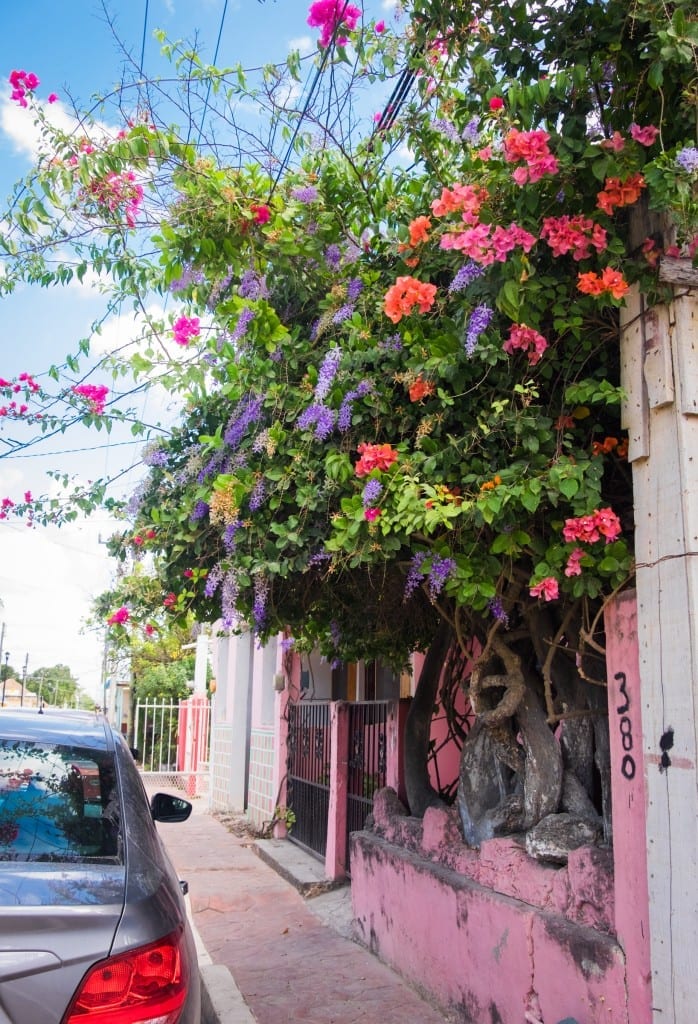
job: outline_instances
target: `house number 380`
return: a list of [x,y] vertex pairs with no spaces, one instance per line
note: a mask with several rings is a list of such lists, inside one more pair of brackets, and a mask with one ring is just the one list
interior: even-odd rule
[[621,773],[627,780],[632,780],[636,772],[636,765],[631,753],[633,746],[632,723],[627,713],[630,706],[630,701],[627,689],[627,682],[625,673],[620,672],[615,674],[615,679],[620,681],[619,691],[624,698],[624,703],[617,707],[616,712],[620,716],[619,725],[622,748],[625,752],[621,765]]

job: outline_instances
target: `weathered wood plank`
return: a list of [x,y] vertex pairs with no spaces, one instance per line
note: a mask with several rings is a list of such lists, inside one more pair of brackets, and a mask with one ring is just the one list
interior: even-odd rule
[[675,300],[674,305],[675,324],[674,328],[676,336],[673,348],[676,367],[675,371],[680,393],[680,411],[686,415],[698,415],[698,293],[683,295]]
[[668,308],[664,306],[647,311],[644,318],[645,346],[644,375],[650,409],[657,408],[674,402],[675,394],[670,331]]
[[693,288],[698,288],[698,268],[694,266],[689,258],[662,256],[659,263],[659,280],[664,283]]
[[632,463],[649,455],[648,404],[643,368],[644,360],[644,338],[642,318],[643,310],[642,299],[637,285],[633,285],[627,295],[625,305],[620,312],[620,345],[621,379],[626,395],[621,405],[621,424],[628,432],[628,461]]

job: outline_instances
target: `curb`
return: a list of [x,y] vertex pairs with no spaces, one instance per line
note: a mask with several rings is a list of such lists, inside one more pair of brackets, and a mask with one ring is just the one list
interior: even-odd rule
[[256,1024],[256,1019],[251,1012],[227,967],[211,963],[200,966],[201,987],[201,1024]]

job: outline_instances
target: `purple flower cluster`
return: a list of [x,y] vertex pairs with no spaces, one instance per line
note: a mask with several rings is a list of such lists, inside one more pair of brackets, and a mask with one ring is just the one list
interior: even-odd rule
[[362,503],[365,508],[376,506],[380,499],[383,490],[383,486],[378,479],[369,479],[365,485],[362,496]]
[[149,447],[144,450],[142,457],[143,462],[146,466],[155,467],[163,467],[167,466],[169,459],[168,454],[162,449],[155,447]]
[[295,638],[291,636],[286,636],[281,641],[281,648],[284,653],[291,651],[295,645]]
[[249,502],[249,508],[251,512],[256,512],[261,508],[266,496],[266,484],[264,478],[262,476],[256,483],[250,495]]
[[245,307],[241,312],[235,327],[230,335],[230,341],[234,344],[240,341],[246,334],[249,326],[255,316],[255,311],[249,307]]
[[197,474],[197,483],[202,484],[219,473],[225,471],[223,469],[226,457],[226,453],[221,450],[215,452],[211,459],[201,468]]
[[253,616],[255,633],[259,634],[263,631],[267,618],[268,581],[260,575],[255,578],[254,587]]
[[349,242],[345,247],[343,255],[343,261],[345,265],[351,265],[359,260],[362,254],[362,249],[353,242]]
[[423,579],[422,565],[427,557],[427,552],[424,551],[415,553],[412,558],[406,579],[403,597],[403,602],[408,600],[417,588],[421,586]]
[[200,499],[196,503],[189,517],[191,522],[196,522],[201,520],[208,516],[211,507],[204,501]]
[[461,141],[459,133],[454,124],[446,119],[436,119],[431,122],[432,129],[446,136],[451,142],[459,142]]
[[239,295],[243,298],[249,299],[254,301],[263,298],[268,298],[269,292],[265,277],[252,269],[248,269],[242,275],[238,289]]
[[470,285],[473,281],[484,273],[484,269],[471,260],[459,269],[453,279],[448,289],[450,294],[460,292]]
[[465,340],[465,344],[466,354],[470,357],[474,352],[479,336],[487,329],[491,322],[494,315],[493,310],[486,305],[479,305],[473,310],[469,319]]
[[489,601],[488,605],[489,609],[493,616],[507,628],[509,625],[509,617],[504,608],[501,597],[497,596]]
[[223,578],[223,569],[221,563],[217,563],[208,573],[204,587],[204,593],[207,598],[211,598],[215,593]]
[[313,186],[305,186],[292,189],[290,193],[291,198],[303,204],[308,204],[316,202],[319,196],[318,190]]
[[357,277],[352,279],[348,282],[347,289],[347,297],[350,302],[355,302],[363,290],[364,286],[363,281]]
[[318,372],[318,378],[314,392],[314,397],[317,402],[322,402],[328,395],[341,361],[342,353],[341,349],[335,346],[329,349],[325,356]]
[[233,452],[237,450],[251,425],[259,420],[263,403],[263,399],[251,393],[242,400],[238,405],[235,412],[227,424],[223,437],[226,444]]
[[332,318],[332,324],[339,325],[351,317],[354,311],[355,307],[353,303],[346,303],[339,308],[334,314]]
[[232,629],[236,624],[239,617],[237,611],[236,604],[239,592],[239,584],[234,570],[229,570],[222,581],[221,602],[222,621],[225,629]]
[[232,267],[228,267],[225,275],[218,280],[212,287],[207,300],[207,307],[214,310],[218,303],[227,290],[232,279],[233,273]]
[[227,552],[231,553],[235,550],[238,531],[244,526],[241,520],[237,519],[226,526],[222,540]]
[[432,602],[436,600],[450,575],[456,570],[456,561],[450,558],[441,558],[435,555],[432,560],[432,564],[428,576],[428,588],[430,597]]
[[339,646],[341,641],[341,631],[339,625],[336,620],[332,620],[330,624],[330,633],[333,646],[334,646],[336,650]]
[[396,333],[378,342],[378,348],[383,351],[392,351],[397,352],[402,351],[403,345],[401,337],[399,333]]
[[201,284],[204,280],[204,276],[203,272],[196,270],[190,265],[186,265],[183,270],[182,275],[177,279],[172,281],[170,285],[170,291],[174,293],[182,291],[195,284]]
[[283,353],[282,348],[277,346],[270,354],[270,358],[273,362],[278,363],[282,361],[283,357]]
[[676,154],[676,162],[685,172],[692,173],[698,171],[698,148],[694,147],[686,147]]
[[314,427],[314,435],[317,440],[325,440],[332,432],[334,428],[336,413],[332,410],[323,404],[314,402],[301,413],[296,422],[299,429],[306,430],[310,429]]
[[316,567],[331,559],[331,556],[328,552],[320,551],[314,554],[308,559],[308,567]]
[[373,386],[371,382],[367,380],[362,380],[356,388],[349,391],[344,397],[341,404],[338,416],[337,425],[339,430],[344,433],[350,428],[353,403],[356,399],[364,397],[373,390]]
[[338,271],[340,267],[342,255],[341,250],[338,244],[332,243],[326,247],[323,255],[326,264],[329,269],[334,271]]
[[471,145],[478,145],[480,136],[479,128],[480,126],[479,118],[473,117],[468,123],[463,130],[461,137],[464,141]]
[[127,502],[126,511],[131,516],[136,516],[145,497],[147,490],[147,481],[142,481],[136,488]]

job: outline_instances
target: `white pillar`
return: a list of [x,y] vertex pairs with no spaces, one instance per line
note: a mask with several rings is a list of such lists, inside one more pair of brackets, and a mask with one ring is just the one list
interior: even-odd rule
[[649,888],[653,1019],[656,1024],[683,1024],[695,1020],[698,1003],[698,973],[695,969],[695,952],[698,947],[698,543],[698,290],[676,287],[672,304],[645,311],[638,291],[623,312],[621,339],[622,383],[628,396],[624,406],[624,425],[629,430],[629,457],[633,467],[643,754],[647,801],[647,869]]

